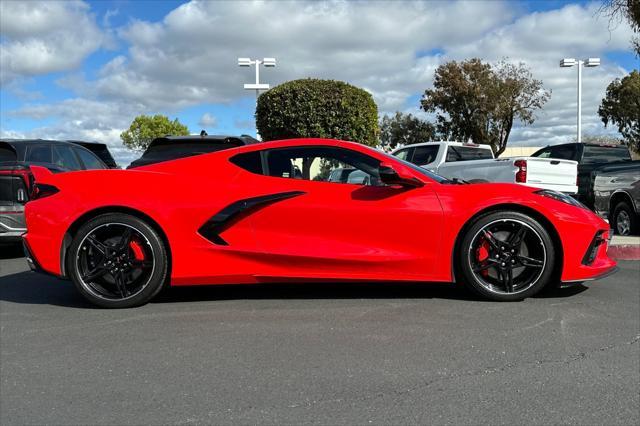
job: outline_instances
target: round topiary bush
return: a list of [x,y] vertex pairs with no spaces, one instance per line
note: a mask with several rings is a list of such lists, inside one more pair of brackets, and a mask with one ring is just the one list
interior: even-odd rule
[[329,138],[353,141],[372,146],[378,144],[378,110],[372,96],[364,90],[341,81],[312,79],[303,79],[287,82],[275,87],[259,96],[256,111],[256,126],[264,141],[305,137]]

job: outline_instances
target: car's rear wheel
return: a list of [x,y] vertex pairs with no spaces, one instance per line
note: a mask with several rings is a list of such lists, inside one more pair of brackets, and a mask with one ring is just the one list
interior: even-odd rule
[[458,254],[458,269],[465,285],[483,297],[497,301],[515,301],[534,295],[547,285],[553,276],[555,253],[554,245],[548,232],[537,220],[525,214],[511,211],[501,211],[487,214],[480,217],[471,225],[462,240]]
[[161,290],[167,278],[168,262],[166,247],[158,234],[149,224],[135,216],[119,213],[107,213],[96,217],[83,224],[75,234],[67,258],[67,268],[70,277],[81,294],[91,302],[99,306],[109,308],[129,308],[147,303]]

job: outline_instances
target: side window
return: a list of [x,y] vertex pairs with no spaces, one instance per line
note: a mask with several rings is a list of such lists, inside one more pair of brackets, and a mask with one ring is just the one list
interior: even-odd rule
[[462,156],[458,150],[457,147],[451,146],[450,145],[447,149],[447,153],[445,161],[450,162],[463,161]]
[[411,157],[411,152],[415,148],[407,148],[398,151],[393,155],[405,161],[410,161]]
[[248,152],[250,153],[239,154],[231,158],[230,161],[234,164],[243,169],[249,172],[257,174],[263,174],[260,151]]
[[51,145],[47,144],[36,144],[29,146],[26,157],[26,161],[30,162],[41,163],[52,163],[52,158]]
[[268,172],[269,176],[284,178],[311,180],[315,181],[377,186],[382,185],[378,172],[380,161],[361,153],[342,148],[328,147],[295,147],[297,148],[274,149],[266,151]]
[[435,145],[431,146],[424,146],[416,147],[414,153],[413,158],[411,162],[418,165],[427,165],[435,161],[438,154],[439,149],[440,145]]
[[575,156],[576,152],[574,145],[562,145],[555,147],[551,147],[550,152],[549,158],[561,159],[568,160],[573,160]]
[[105,165],[93,154],[82,149],[74,149],[80,158],[83,164],[85,169],[105,169]]
[[457,146],[449,146],[447,153],[446,162],[466,161],[488,159],[493,159],[492,155],[490,151],[485,149],[474,148]]
[[463,161],[475,160],[492,159],[493,157],[491,151],[488,149],[477,148],[461,147],[457,147],[458,150],[462,157]]
[[605,147],[585,145],[585,153],[583,161],[585,164],[596,163],[602,163],[618,161],[629,160],[631,159],[628,149],[625,148]]
[[53,163],[63,168],[71,170],[80,170],[81,168],[80,164],[69,146],[53,146]]
[[532,155],[533,157],[544,158],[550,158],[551,154],[551,148],[546,148],[537,152]]

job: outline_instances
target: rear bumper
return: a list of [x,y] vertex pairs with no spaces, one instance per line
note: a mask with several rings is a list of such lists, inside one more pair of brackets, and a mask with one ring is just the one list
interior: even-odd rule
[[0,243],[5,243],[20,242],[22,236],[26,231],[24,213],[23,209],[16,210],[0,207]]
[[38,262],[31,249],[26,239],[22,239],[22,244],[25,257],[29,266],[32,271],[48,275],[53,276],[57,278],[62,278],[57,275],[49,272],[43,269]]
[[22,240],[23,249],[25,256],[26,259],[29,266],[32,271],[40,272],[44,272],[38,263],[29,246],[26,240]]

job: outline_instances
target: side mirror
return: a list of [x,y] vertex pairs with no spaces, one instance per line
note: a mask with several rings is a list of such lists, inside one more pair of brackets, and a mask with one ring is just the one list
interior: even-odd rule
[[379,175],[382,182],[388,185],[398,185],[403,187],[412,188],[421,187],[425,184],[413,176],[398,171],[391,165],[386,163],[382,163],[379,167]]

